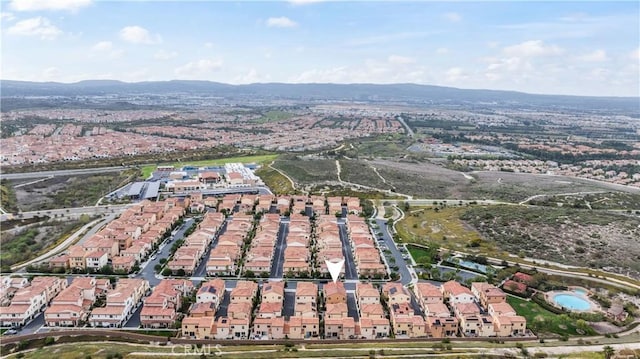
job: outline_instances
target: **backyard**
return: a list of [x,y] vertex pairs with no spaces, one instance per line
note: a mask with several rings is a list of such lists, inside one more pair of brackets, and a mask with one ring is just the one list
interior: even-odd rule
[[583,320],[571,318],[568,314],[557,315],[543,308],[535,302],[526,300],[511,296],[507,296],[507,301],[514,309],[518,315],[524,316],[527,320],[527,327],[540,337],[559,336],[596,335],[596,332]]

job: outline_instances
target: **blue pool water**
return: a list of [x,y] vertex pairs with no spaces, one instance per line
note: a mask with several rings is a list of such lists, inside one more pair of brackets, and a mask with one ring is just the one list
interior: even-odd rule
[[588,294],[587,293],[584,289],[580,288],[574,288],[573,291],[574,292],[577,294],[584,295]]
[[478,263],[462,260],[458,260],[458,262],[460,266],[468,268],[473,269],[482,273],[487,273],[487,266]]
[[582,311],[590,309],[590,304],[588,301],[577,295],[569,294],[558,294],[553,297],[553,301],[560,306],[567,308],[571,310],[577,310]]

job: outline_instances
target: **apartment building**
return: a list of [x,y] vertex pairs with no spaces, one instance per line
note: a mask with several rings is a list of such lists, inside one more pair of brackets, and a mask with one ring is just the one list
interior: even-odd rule
[[92,311],[88,321],[91,326],[98,327],[121,327],[133,314],[137,307],[141,302],[143,297],[149,290],[149,285],[148,281],[138,278],[120,278],[116,285],[106,296],[106,306],[95,308]]
[[32,319],[36,317],[57,294],[67,287],[67,282],[65,278],[49,277],[34,277],[28,285],[19,288],[13,295],[8,306],[0,306],[0,322],[2,326],[19,327],[24,325]]
[[178,311],[182,304],[182,298],[193,291],[193,285],[191,281],[179,279],[162,279],[158,285],[154,287],[152,293],[144,299],[143,306],[140,315],[141,325],[146,328],[169,328],[178,318]]
[[75,326],[87,320],[89,316],[91,306],[97,298],[106,296],[107,291],[111,290],[111,285],[108,279],[98,279],[94,277],[76,277],[70,285],[53,298],[51,304],[45,311],[45,322],[47,326]]

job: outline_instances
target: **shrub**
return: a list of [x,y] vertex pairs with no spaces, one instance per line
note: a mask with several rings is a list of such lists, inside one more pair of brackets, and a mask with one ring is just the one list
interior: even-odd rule
[[51,345],[55,343],[55,338],[51,337],[46,337],[44,341],[44,345],[46,346]]

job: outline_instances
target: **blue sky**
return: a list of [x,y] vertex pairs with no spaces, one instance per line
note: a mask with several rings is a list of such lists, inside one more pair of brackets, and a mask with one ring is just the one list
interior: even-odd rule
[[114,79],[126,81],[145,81],[179,79],[209,80],[230,83],[276,82],[391,83],[415,83],[471,88],[514,90],[534,93],[625,96],[640,96],[640,6],[638,2],[554,2],[494,1],[490,2],[376,1],[355,1],[347,2],[303,0],[273,2],[261,1],[180,1],[13,0],[2,2],[2,75],[2,79],[72,82],[89,79]]

